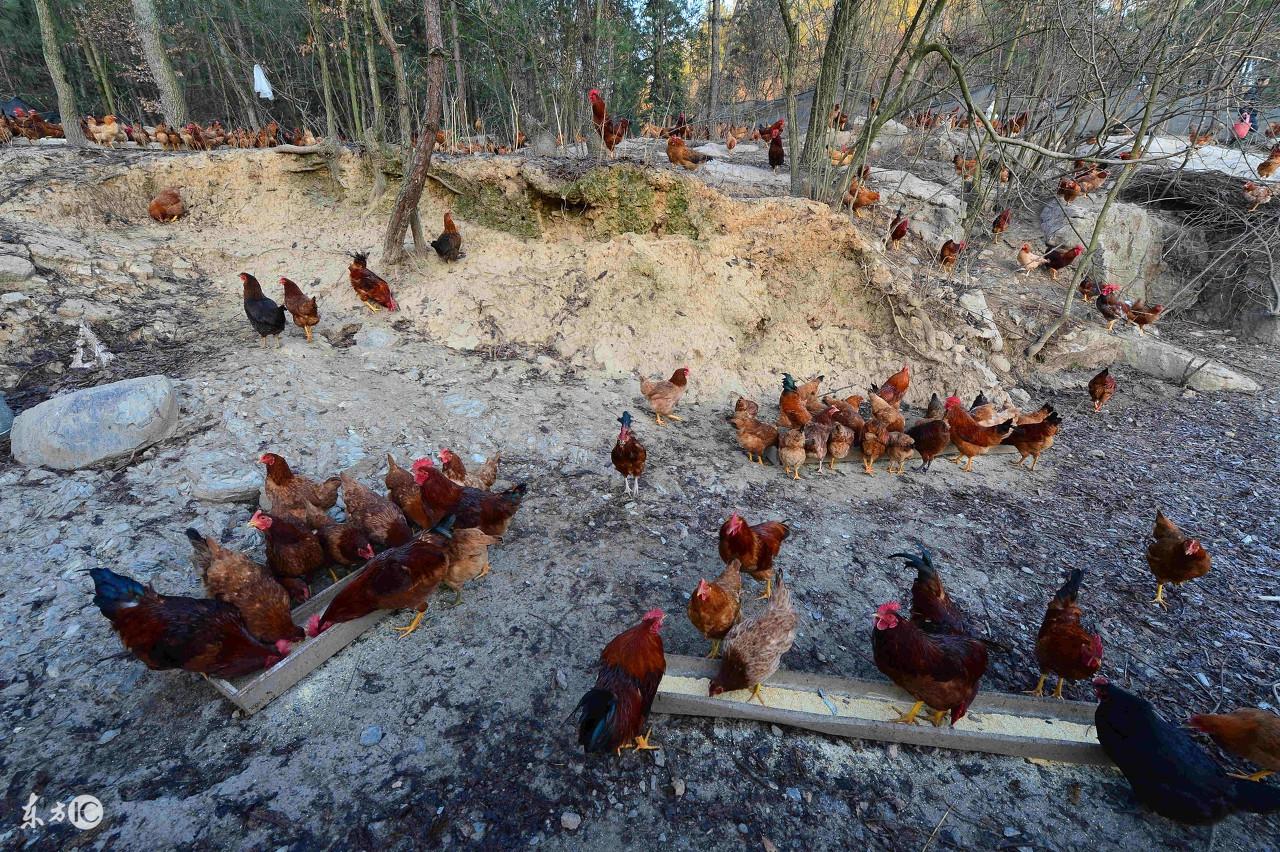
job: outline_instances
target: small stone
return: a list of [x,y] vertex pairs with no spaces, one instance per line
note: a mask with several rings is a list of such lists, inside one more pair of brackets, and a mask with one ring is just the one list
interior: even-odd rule
[[1010,838],[1019,835],[1020,833],[1019,829],[1011,826],[1003,828],[1003,835]]
[[675,779],[673,782],[673,790],[674,794],[677,798],[681,798],[685,795],[686,789],[686,783],[681,779]]
[[801,800],[802,796],[801,792],[798,788],[792,787],[787,787],[784,794],[790,799],[797,802]]
[[1008,358],[1000,354],[991,355],[990,362],[991,366],[997,370],[1003,372],[1007,372],[1011,370],[1012,366]]
[[582,817],[577,813],[570,811],[565,811],[561,817],[561,824],[563,828],[569,831],[574,831],[578,829],[582,822]]
[[659,767],[665,767],[665,758],[663,750],[658,750],[652,753],[655,765]]
[[1211,688],[1211,682],[1207,676],[1204,673],[1198,672],[1194,676],[1200,684],[1206,688]]
[[563,690],[567,688],[567,677],[563,670],[557,669],[554,677],[557,688]]
[[0,303],[8,305],[14,305],[26,303],[30,301],[30,297],[21,292],[7,292],[0,295]]
[[782,729],[776,725],[771,725],[771,733],[775,736],[780,737],[783,733]]
[[[1245,535],[1242,540],[1242,544],[1246,545],[1251,544],[1254,540],[1253,535]],[[0,424],[0,431],[2,431],[2,424]],[[0,411],[0,416],[2,416],[3,411]]]
[[101,734],[97,741],[98,745],[104,745],[115,739],[121,732],[117,729],[110,729]]
[[360,744],[364,746],[369,747],[376,745],[383,739],[384,731],[380,726],[373,725],[364,729],[360,736]]
[[745,835],[749,833],[749,827],[744,823],[740,823],[736,826],[739,833]]

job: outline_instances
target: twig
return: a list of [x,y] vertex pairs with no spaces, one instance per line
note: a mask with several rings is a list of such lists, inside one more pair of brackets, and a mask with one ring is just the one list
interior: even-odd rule
[[922,847],[920,852],[926,852],[941,828],[944,822],[951,812],[953,806],[949,804],[946,811],[944,813]]

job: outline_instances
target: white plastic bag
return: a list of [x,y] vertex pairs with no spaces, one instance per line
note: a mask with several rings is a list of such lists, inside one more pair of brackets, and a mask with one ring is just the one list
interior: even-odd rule
[[253,71],[253,83],[255,94],[260,97],[270,100],[274,100],[273,90],[266,76],[263,68],[259,64],[255,64]]

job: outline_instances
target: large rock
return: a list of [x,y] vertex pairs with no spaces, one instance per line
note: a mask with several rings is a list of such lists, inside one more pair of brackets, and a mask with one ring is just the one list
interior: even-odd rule
[[871,185],[881,193],[881,208],[891,213],[900,205],[910,210],[910,230],[924,241],[940,245],[947,237],[959,240],[964,236],[961,224],[966,214],[966,203],[942,185],[922,179],[909,172],[873,167]]
[[0,254],[0,283],[22,282],[31,277],[35,272],[35,267],[28,258],[9,254]]
[[12,413],[6,402],[4,395],[0,393],[0,436],[10,433],[9,432],[14,418]]
[[1148,335],[1140,336],[1135,333],[1109,334],[1099,328],[1087,327],[1080,330],[1081,343],[1087,348],[1096,348],[1100,352],[1116,347],[1119,360],[1142,373],[1166,381],[1186,386],[1202,392],[1223,391],[1254,393],[1261,388],[1254,380],[1218,362]]
[[[1141,206],[1116,201],[1109,208],[1097,251],[1091,259],[1093,275],[1109,282],[1117,283],[1124,287],[1127,298],[1148,298],[1147,285],[1159,273],[1162,243],[1159,225]],[[1042,231],[1047,244],[1063,246],[1087,245],[1097,222],[1103,202],[1102,198],[1080,198],[1073,204],[1062,206],[1057,198],[1044,207],[1041,216]]]
[[164,439],[174,432],[178,418],[178,399],[170,378],[157,375],[121,381],[56,397],[21,413],[13,422],[11,444],[14,457],[23,464],[71,470],[130,453]]

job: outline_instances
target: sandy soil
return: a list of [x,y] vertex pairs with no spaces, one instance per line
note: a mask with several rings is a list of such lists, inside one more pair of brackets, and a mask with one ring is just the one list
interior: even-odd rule
[[[1120,391],[1102,416],[1088,412],[1079,371],[1043,376],[1015,363],[1021,386],[1063,411],[1067,426],[1034,474],[989,456],[969,476],[940,461],[929,474],[809,474],[799,484],[746,461],[721,418],[731,391],[758,390],[769,411],[777,370],[803,373],[840,359],[830,380],[862,385],[911,356],[880,316],[855,284],[827,342],[805,317],[827,275],[872,264],[824,211],[795,201],[766,203],[798,236],[784,244],[747,210],[719,236],[585,238],[567,228],[531,241],[463,222],[467,259],[447,269],[430,257],[402,276],[400,315],[368,315],[341,281],[343,250],[374,246],[379,218],[342,213],[331,189],[264,173],[259,201],[219,210],[213,199],[241,192],[231,171],[200,183],[197,157],[156,158],[157,167],[102,157],[84,168],[121,170],[114,203],[61,163],[79,193],[9,203],[0,213],[7,239],[67,243],[34,250],[47,292],[30,292],[37,329],[45,307],[92,290],[112,316],[92,323],[120,356],[92,375],[33,371],[10,397],[24,406],[58,389],[159,370],[181,380],[183,419],[177,437],[127,462],[63,475],[0,462],[0,586],[6,630],[0,634],[0,774],[5,780],[0,840],[33,848],[123,848],[450,848],[908,849],[1258,848],[1280,821],[1233,816],[1214,831],[1185,828],[1140,811],[1117,772],[838,739],[749,723],[654,717],[659,753],[583,759],[565,717],[594,677],[593,662],[603,643],[653,605],[668,610],[667,648],[685,654],[706,650],[682,611],[697,578],[718,572],[715,531],[729,511],[791,520],[797,532],[782,553],[802,619],[787,669],[874,678],[867,624],[874,605],[905,594],[911,577],[887,555],[916,542],[934,550],[950,589],[998,642],[984,688],[1012,692],[1033,686],[1032,640],[1046,601],[1071,566],[1088,569],[1082,605],[1107,642],[1106,674],[1157,700],[1166,715],[1280,702],[1274,636],[1278,523],[1274,490],[1280,367],[1274,354],[1173,323],[1164,334],[1248,369],[1266,385],[1256,397],[1200,395],[1120,372]],[[150,672],[125,654],[92,602],[86,569],[104,564],[176,593],[198,593],[183,529],[190,524],[256,554],[261,546],[245,525],[259,452],[272,448],[315,475],[351,466],[369,483],[380,481],[384,451],[405,459],[442,446],[475,454],[504,451],[503,479],[530,482],[529,498],[485,577],[454,610],[435,603],[424,628],[404,640],[379,625],[258,715],[244,719],[197,676]],[[626,497],[608,458],[620,410],[645,411],[631,368],[662,372],[696,358],[685,422],[663,430],[638,416],[650,461],[639,498]],[[233,273],[250,265],[265,283],[284,273],[322,294],[323,336],[309,347],[292,325],[280,350],[264,348],[244,322]],[[1153,608],[1142,543],[1157,505],[1204,539],[1216,560],[1210,576],[1172,593],[1168,611]],[[103,800],[108,819],[90,836],[63,825],[20,831],[20,807],[34,791],[50,801],[92,791]],[[136,195],[146,184],[182,178],[197,201],[191,219],[167,229],[139,220]],[[659,282],[708,262],[725,266],[696,280],[749,291],[752,310],[707,296],[674,313]],[[964,379],[966,366],[942,358],[922,363],[911,401]],[[764,333],[754,349],[723,337],[767,311],[813,334]],[[628,324],[638,332],[614,365],[585,347]],[[652,264],[646,288],[574,288],[602,272],[627,283],[640,262]],[[793,262],[738,276],[729,262],[754,250],[757,266],[786,251]],[[487,301],[500,335],[461,309],[467,298]],[[33,344],[54,349],[69,342],[43,330]],[[1027,283],[1024,305],[1049,296]],[[581,304],[614,292],[619,303]]]

